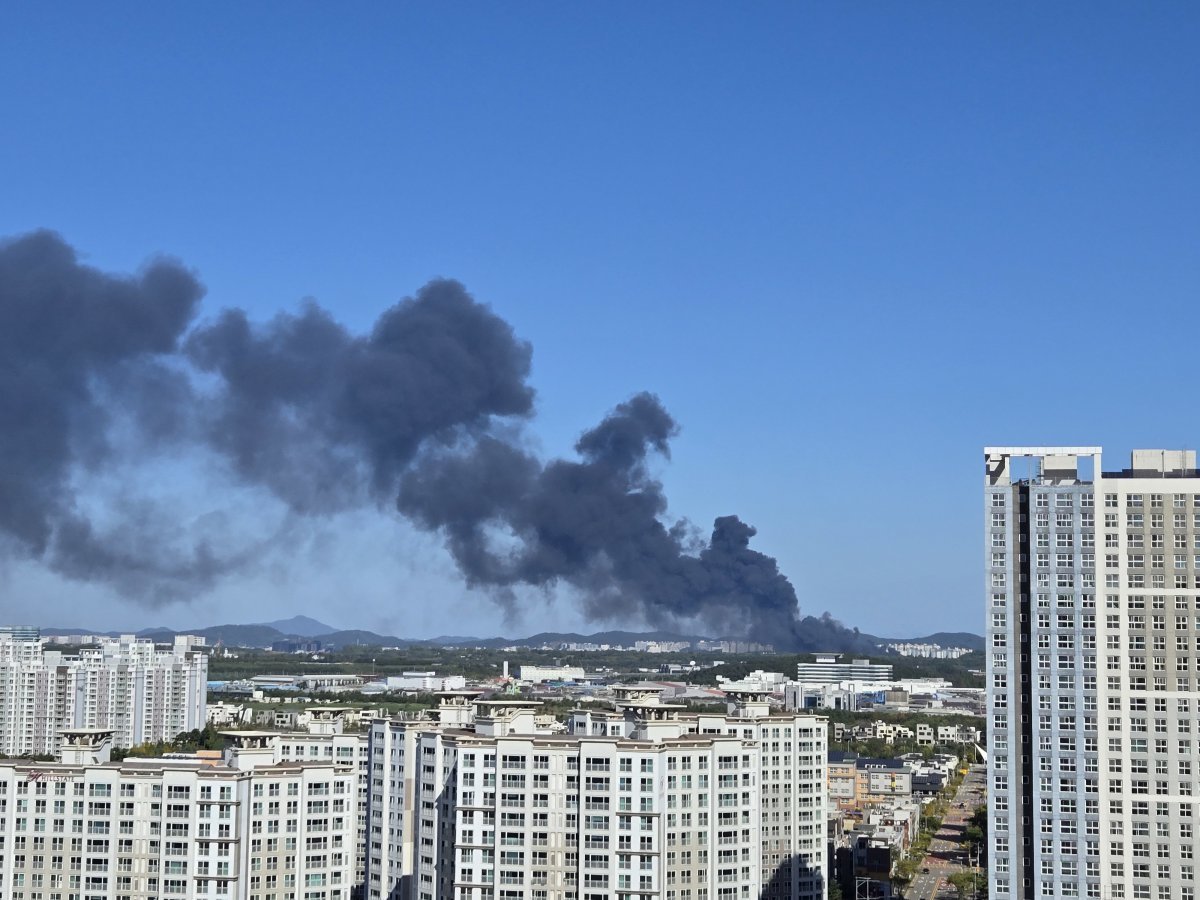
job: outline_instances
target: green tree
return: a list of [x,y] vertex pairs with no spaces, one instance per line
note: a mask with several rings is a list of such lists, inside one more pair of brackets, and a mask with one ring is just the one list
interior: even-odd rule
[[974,900],[987,900],[987,879],[985,871],[981,870],[977,872],[969,871],[958,872],[948,876],[947,881],[957,890],[960,900],[965,900],[970,897]]
[[988,825],[987,806],[985,804],[978,807],[967,821],[964,833],[964,840],[968,853],[973,857],[978,856],[978,865],[986,870],[987,862],[987,831]]
[[112,751],[111,758],[118,761],[128,758],[139,758],[158,757],[168,753],[188,753],[200,750],[219,750],[224,748],[226,741],[215,726],[210,723],[203,728],[181,733],[170,741],[150,742],[127,748],[117,748]]
[[964,900],[971,895],[975,885],[975,876],[970,872],[958,872],[948,876],[947,881],[957,890],[960,900]]

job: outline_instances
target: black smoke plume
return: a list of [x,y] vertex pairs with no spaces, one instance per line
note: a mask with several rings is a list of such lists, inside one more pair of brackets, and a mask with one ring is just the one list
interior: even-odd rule
[[642,393],[621,404],[576,443],[578,459],[543,462],[523,447],[522,425],[532,415],[534,392],[528,383],[531,351],[506,322],[452,281],[435,281],[383,312],[368,335],[354,335],[314,303],[257,327],[239,310],[224,311],[214,322],[194,323],[203,289],[194,275],[172,260],[155,261],[134,277],[108,275],[82,264],[61,237],[41,232],[0,243],[0,477],[0,547],[36,559],[69,578],[106,583],[130,597],[154,603],[188,599],[230,572],[252,564],[258,548],[220,549],[204,531],[184,527],[136,493],[96,515],[79,496],[77,487],[131,462],[122,453],[202,452],[221,460],[236,484],[271,492],[293,518],[316,517],[370,505],[394,507],[422,528],[440,533],[467,581],[510,603],[521,586],[576,588],[592,620],[643,620],[658,628],[692,624],[789,648],[806,647],[794,590],[773,559],[750,548],[755,530],[732,515],[716,519],[710,539],[701,541],[688,523],[666,524],[667,500],[648,464],[667,456],[678,426],[656,397]]
[[0,532],[10,550],[38,558],[68,577],[111,582],[122,589],[154,595],[170,586],[208,586],[214,574],[212,557],[203,543],[175,559],[130,554],[140,524],[131,522],[113,542],[104,542],[77,503],[71,479],[80,471],[96,472],[112,462],[111,425],[115,415],[130,416],[142,423],[146,441],[153,441],[174,428],[175,408],[188,389],[169,364],[204,292],[195,277],[176,263],[158,260],[133,277],[111,277],[79,263],[73,250],[52,233],[41,232],[0,244],[0,460]]
[[693,619],[722,634],[745,634],[762,642],[791,644],[798,603],[793,589],[772,558],[748,548],[755,530],[732,515],[716,519],[710,541],[695,554],[689,553],[688,529],[664,525],[667,502],[660,483],[649,474],[646,461],[652,451],[666,456],[677,425],[655,396],[641,393],[619,407],[577,441],[578,462],[555,460],[544,466],[522,450],[497,440],[478,441],[465,453],[428,453],[400,479],[399,510],[425,528],[441,530],[460,569],[472,584],[499,588],[567,582],[582,591],[588,616],[594,619],[643,619],[654,627],[668,627]]
[[361,505],[367,495],[391,501],[397,480],[423,444],[458,440],[486,433],[495,418],[529,416],[534,393],[527,383],[532,348],[515,338],[511,327],[452,281],[435,281],[381,315],[368,336],[354,337],[315,304],[308,304],[300,315],[280,314],[264,329],[253,329],[242,311],[226,311],[217,322],[193,331],[186,344],[187,356],[200,370],[219,375],[222,386],[208,407],[207,440],[229,458],[241,478],[267,486],[294,511],[310,515]]

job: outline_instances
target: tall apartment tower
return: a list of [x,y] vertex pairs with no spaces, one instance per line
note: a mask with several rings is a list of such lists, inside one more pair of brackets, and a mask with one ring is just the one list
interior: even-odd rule
[[1136,450],[1128,469],[1104,472],[1099,447],[994,447],[985,449],[985,542],[989,740],[988,781],[990,892],[996,900],[1072,897],[1194,900],[1196,893],[1196,782],[1200,760],[1200,479],[1194,451]]

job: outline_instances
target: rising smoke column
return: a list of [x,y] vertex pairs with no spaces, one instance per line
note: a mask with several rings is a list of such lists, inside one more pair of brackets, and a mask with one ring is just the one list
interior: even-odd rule
[[[533,412],[529,348],[505,321],[451,280],[437,280],[383,312],[367,335],[354,335],[315,303],[257,326],[240,310],[228,310],[209,323],[193,324],[203,290],[194,275],[175,262],[157,260],[134,277],[108,275],[83,265],[61,237],[41,232],[0,243],[0,447],[0,550],[37,559],[67,577],[112,585],[130,598],[154,602],[189,599],[229,573],[254,563],[255,547],[238,554],[214,550],[202,535],[168,527],[151,501],[129,501],[96,523],[84,511],[75,486],[115,470],[114,424],[125,430],[124,452],[199,452],[223,461],[229,477],[240,488],[269,491],[293,517],[310,518],[371,506],[398,510],[420,527],[440,534],[468,582],[512,603],[520,586],[570,585],[582,594],[586,614],[594,620],[642,620],[658,628],[701,623],[713,632],[802,647],[795,591],[772,558],[749,548],[755,530],[734,516],[718,517],[706,541],[687,522],[666,525],[667,498],[647,466],[652,457],[667,458],[678,425],[654,395],[636,394],[578,439],[575,459],[543,461],[525,449],[523,429]],[[841,627],[823,620],[823,637]]]

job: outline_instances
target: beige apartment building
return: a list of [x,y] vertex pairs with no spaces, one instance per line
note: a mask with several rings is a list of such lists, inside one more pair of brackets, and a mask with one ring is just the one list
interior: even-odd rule
[[232,734],[233,745],[226,753],[206,752],[164,758],[111,761],[112,734],[106,730],[77,730],[65,732],[60,762],[3,761],[0,767],[0,897],[17,900],[349,900],[354,886],[357,820],[357,779],[354,764],[334,760],[278,762],[273,733]]
[[421,721],[378,720],[372,724],[367,896],[373,900],[517,900],[726,900],[760,898],[799,900],[824,896],[826,887],[825,790],[826,720],[816,716],[772,713],[764,694],[736,694],[726,715],[693,714],[659,699],[660,687],[634,686],[621,689],[614,709],[578,711],[564,724],[540,713],[538,703],[509,698],[483,702],[469,692],[446,693],[436,719]]

